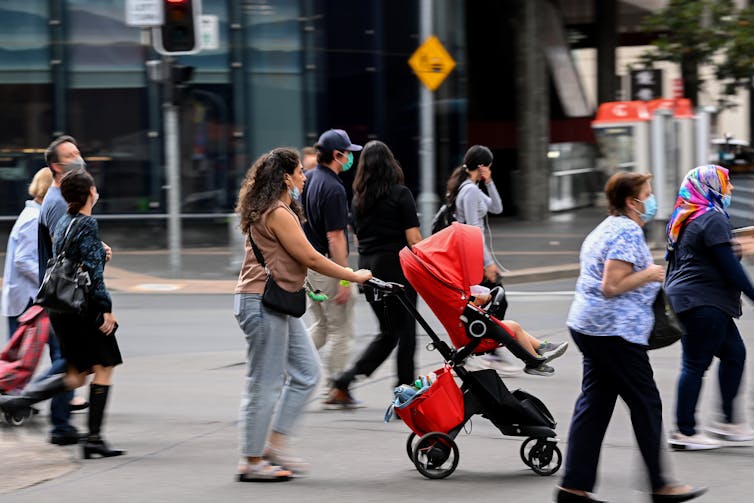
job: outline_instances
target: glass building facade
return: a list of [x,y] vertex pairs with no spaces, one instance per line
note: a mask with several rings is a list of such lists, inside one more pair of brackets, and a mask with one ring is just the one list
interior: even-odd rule
[[[218,48],[176,58],[177,63],[196,68],[179,112],[181,195],[182,213],[189,215],[230,214],[240,181],[254,158],[276,146],[301,147],[315,143],[321,132],[332,127],[346,129],[357,144],[379,138],[391,147],[404,168],[408,185],[418,196],[419,84],[406,62],[419,44],[419,0],[202,0],[203,14],[216,16],[219,26]],[[43,166],[43,150],[57,134],[74,135],[101,192],[98,215],[164,215],[166,211],[163,111],[164,90],[149,78],[146,62],[162,58],[151,47],[150,30],[125,25],[126,0],[3,0],[0,4],[0,95],[5,119],[0,125],[0,217],[15,217],[23,207],[27,185],[35,171]],[[463,2],[445,0],[435,3],[436,32],[458,64],[436,95],[437,164],[451,166],[465,150],[465,82]],[[442,193],[445,171],[438,173],[438,194]]]

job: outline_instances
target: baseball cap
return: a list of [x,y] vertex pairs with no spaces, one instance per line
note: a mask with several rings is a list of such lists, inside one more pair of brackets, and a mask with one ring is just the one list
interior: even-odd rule
[[363,146],[352,143],[347,133],[341,129],[330,129],[321,135],[315,147],[324,152],[330,152],[334,150],[345,151],[361,151]]

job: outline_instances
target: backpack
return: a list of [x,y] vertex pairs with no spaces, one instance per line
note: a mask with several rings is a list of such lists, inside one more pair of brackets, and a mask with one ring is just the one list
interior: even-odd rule
[[447,227],[452,223],[456,221],[455,215],[452,207],[446,204],[443,204],[434,216],[432,221],[431,228],[431,233],[434,234]]

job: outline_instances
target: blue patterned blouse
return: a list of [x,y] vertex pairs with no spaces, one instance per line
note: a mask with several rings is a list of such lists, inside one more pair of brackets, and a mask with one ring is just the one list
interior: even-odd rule
[[[110,313],[112,309],[112,304],[110,295],[106,288],[103,277],[106,254],[99,236],[97,221],[92,217],[79,214],[75,216],[79,222],[74,236],[69,247],[66,251],[68,257],[77,262],[81,261],[88,272],[92,283],[89,310],[94,312],[105,313]],[[53,252],[56,257],[59,249],[65,241],[64,236],[73,216],[67,213],[59,221],[54,232],[53,245]]]
[[624,216],[609,216],[592,231],[583,242],[580,253],[580,273],[576,286],[576,292],[568,315],[567,326],[581,333],[594,336],[619,336],[633,343],[646,345],[654,322],[652,305],[660,287],[660,282],[651,282],[628,292],[611,298],[606,298],[602,292],[601,287],[606,260],[620,260],[633,264],[633,271],[644,270],[654,262],[641,228],[637,223]]

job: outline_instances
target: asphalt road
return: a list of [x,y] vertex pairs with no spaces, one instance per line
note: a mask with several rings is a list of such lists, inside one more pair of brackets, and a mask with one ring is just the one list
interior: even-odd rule
[[[485,419],[476,415],[458,439],[460,466],[448,479],[435,481],[422,478],[404,453],[409,429],[400,421],[383,422],[383,414],[392,397],[393,363],[390,359],[373,377],[356,385],[354,392],[366,407],[351,411],[322,411],[318,400],[313,400],[302,420],[294,445],[296,453],[312,461],[312,476],[283,484],[240,484],[232,480],[238,455],[237,411],[243,379],[244,341],[232,315],[231,295],[113,295],[120,328],[118,335],[126,364],[117,369],[105,433],[112,443],[129,451],[125,457],[79,462],[75,446],[58,448],[69,454],[75,469],[59,478],[0,496],[2,502],[80,501],[83,494],[88,500],[169,502],[246,501],[302,502],[391,501],[434,501],[547,502],[562,473],[547,478],[536,475],[519,460],[520,437],[505,437]],[[678,479],[711,487],[710,493],[699,501],[750,502],[754,486],[750,471],[754,461],[754,448],[750,445],[702,453],[668,453],[669,466]],[[646,501],[644,474],[625,408],[618,405],[606,438],[601,461],[598,495],[612,502]],[[573,279],[513,286],[509,290],[509,318],[517,319],[536,337],[566,339],[565,319],[572,297]],[[511,389],[522,388],[540,398],[556,417],[561,449],[565,452],[568,425],[580,384],[580,355],[573,347],[555,363],[557,373],[552,379],[525,375],[504,380]],[[679,344],[651,354],[664,405],[666,430],[670,429],[680,354]],[[356,310],[357,350],[365,345],[375,328],[374,316],[362,301]],[[417,347],[418,373],[436,369],[441,363],[438,353],[425,350],[426,336],[422,336]],[[710,372],[704,391],[699,419],[706,420],[714,410],[715,376]],[[747,304],[739,326],[750,348],[754,341],[751,305]],[[24,427],[29,434],[44,434],[45,416]],[[748,405],[752,389],[747,382],[742,407],[751,415]],[[78,426],[84,428],[85,414],[74,418]],[[423,309],[433,327],[440,329],[436,320]]]

